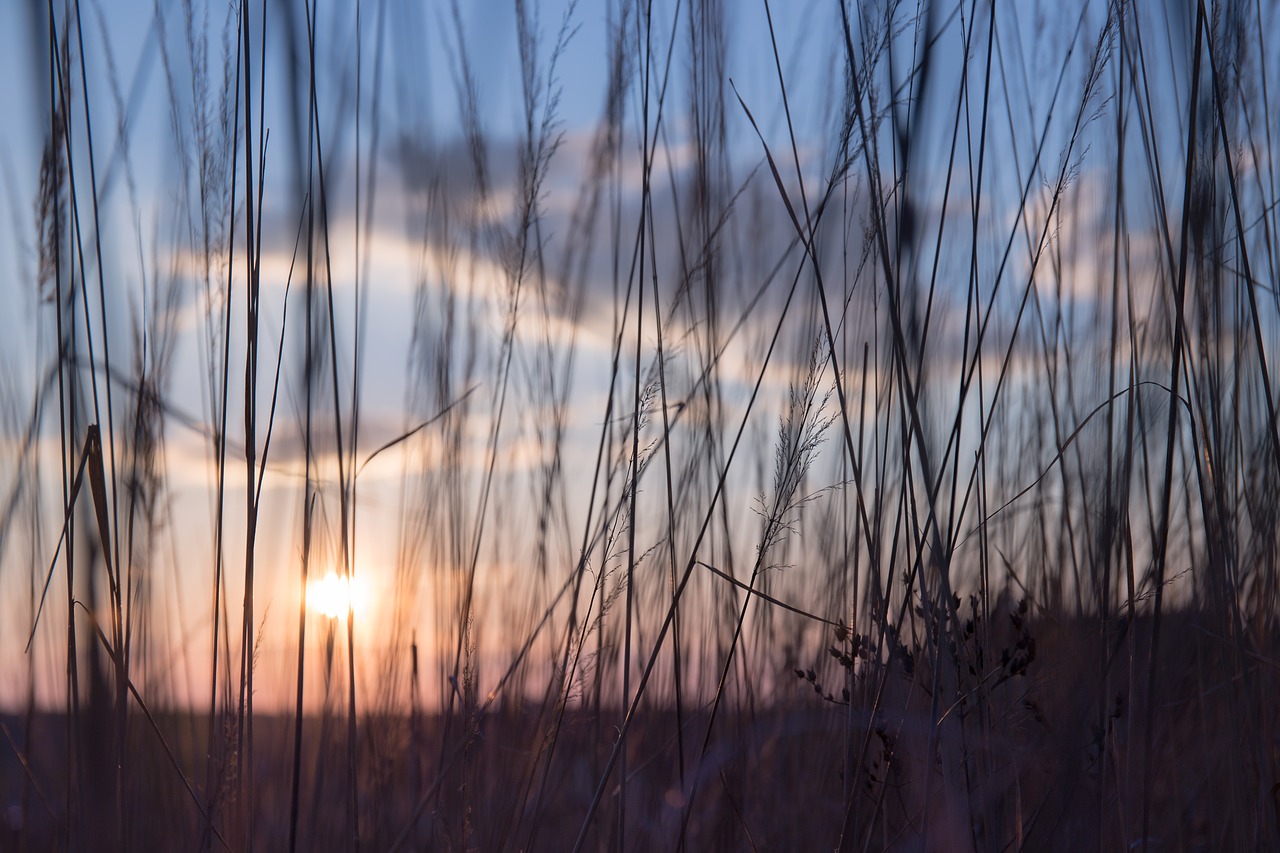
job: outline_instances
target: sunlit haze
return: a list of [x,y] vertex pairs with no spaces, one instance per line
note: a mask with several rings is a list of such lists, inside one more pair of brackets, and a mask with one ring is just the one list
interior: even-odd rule
[[307,606],[315,612],[331,619],[345,618],[350,613],[358,616],[362,615],[367,603],[367,594],[364,583],[358,578],[337,575],[331,572],[318,579],[309,582],[307,593]]

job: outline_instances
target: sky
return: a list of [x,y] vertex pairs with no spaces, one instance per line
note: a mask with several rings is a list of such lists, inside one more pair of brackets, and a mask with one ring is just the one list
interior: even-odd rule
[[[362,689],[376,697],[383,659],[401,654],[409,635],[446,661],[458,629],[443,598],[456,594],[470,531],[482,532],[480,622],[531,624],[581,550],[602,423],[631,416],[636,339],[648,366],[657,358],[654,312],[619,332],[643,189],[639,127],[646,121],[641,81],[629,87],[621,105],[622,151],[592,208],[588,180],[607,123],[610,34],[620,15],[615,2],[318,3],[316,100],[325,194],[316,196],[319,155],[307,128],[303,4],[268,4],[262,87],[253,118],[267,140],[255,169],[261,200],[259,413],[277,404],[258,520],[255,631],[263,706],[288,706],[295,671],[304,517],[320,518],[311,560],[325,572],[343,568],[338,482],[356,462],[353,564],[365,597],[359,615]],[[84,303],[122,373],[167,350],[160,514],[136,568],[147,581],[148,680],[162,701],[199,703],[210,677],[217,491],[213,454],[223,281],[232,281],[225,544],[230,626],[238,619],[244,546],[245,206],[237,196],[234,233],[201,220],[201,166],[210,167],[208,210],[225,211],[227,177],[244,181],[243,148],[232,166],[201,157],[201,130],[214,153],[230,107],[218,94],[236,72],[234,4],[83,0],[75,44],[87,73],[73,80],[72,146],[79,187],[96,178],[98,207],[82,196],[73,204],[90,239],[87,273],[96,284],[100,247],[105,303],[91,286]],[[886,189],[886,211],[911,198],[923,228],[906,262],[919,281],[940,270],[931,370],[954,381],[965,357],[964,317],[972,245],[982,281],[1014,281],[1013,296],[991,290],[996,340],[983,365],[998,368],[1013,330],[1032,249],[1061,176],[1071,184],[1045,232],[1057,250],[1039,323],[1066,336],[1097,334],[1099,293],[1090,249],[1112,239],[1106,212],[1118,163],[1140,182],[1150,160],[1135,141],[1115,154],[1108,66],[1096,95],[1082,102],[1106,4],[1005,4],[996,19],[1000,90],[982,93],[991,106],[989,161],[952,176],[952,145],[978,147],[983,102],[975,91],[986,56],[986,5],[937,4],[935,72],[922,102],[910,101],[911,9],[896,5],[900,28],[876,29],[877,4],[863,7],[865,34],[886,33],[887,57],[866,80],[895,106],[876,130],[883,176],[900,173],[893,125],[916,109],[908,185]],[[674,306],[680,268],[700,268],[689,233],[723,227],[719,304],[701,316],[668,315],[679,409],[696,424],[699,351],[713,333],[729,336],[716,372],[718,401],[732,414],[744,410],[800,256],[780,189],[813,207],[836,168],[845,79],[838,6],[807,0],[795,3],[723,3],[721,36],[697,40],[685,4],[653,3],[651,86],[671,76],[653,163],[651,259]],[[0,706],[55,699],[64,691],[66,600],[50,597],[30,652],[24,651],[44,576],[66,583],[53,560],[62,513],[57,393],[40,390],[56,358],[52,305],[40,299],[35,212],[49,118],[45,8],[33,1],[0,10],[0,217],[0,329],[6,448],[0,486],[27,503],[0,545],[0,587],[6,614],[0,633]],[[857,368],[863,339],[875,342],[880,296],[864,253],[870,207],[863,164],[833,191],[823,265],[843,280],[847,376],[878,383],[878,364]],[[313,242],[317,281],[332,282],[338,362],[319,361],[321,402],[315,501],[306,504],[305,247],[296,249],[314,214],[327,217],[331,240]],[[766,399],[748,434],[757,449],[774,440],[789,391],[803,375],[821,313],[808,296],[763,385]],[[1150,106],[1157,156],[1177,163],[1186,35],[1175,21],[1152,19],[1167,28],[1148,73],[1167,79]],[[541,522],[536,483],[558,394],[565,414],[562,505],[552,514],[552,572],[532,571],[531,533]],[[518,256],[528,78],[554,144],[541,174],[533,239],[545,251]],[[723,133],[709,183],[724,222],[691,220],[699,133]],[[768,451],[738,473],[726,512],[748,528],[770,480]],[[1126,211],[1137,278],[1157,268],[1154,205],[1134,201]],[[454,404],[470,413],[460,436],[432,427],[384,451],[378,450]],[[339,466],[332,429],[333,372],[349,441],[358,399],[358,445]],[[517,642],[492,628],[482,649],[491,685]],[[120,379],[108,447],[124,447],[130,385]],[[323,669],[329,618],[314,612],[307,654]],[[519,8],[537,35],[532,77],[521,67]],[[527,285],[509,345],[504,344],[515,279]],[[608,409],[615,342],[622,347],[618,405]],[[801,573],[781,587],[818,607]],[[253,47],[262,47],[262,5],[250,3]],[[818,451],[833,468],[841,450],[833,438]],[[965,77],[962,36],[977,30]],[[1090,410],[1096,385],[1080,390],[1079,413]],[[201,250],[206,229],[216,257],[206,268]],[[466,494],[432,503],[451,482]],[[501,410],[507,425],[494,439],[489,427]],[[947,433],[950,415],[938,415],[929,428]],[[108,380],[102,362],[80,376]],[[1131,309],[1158,318],[1155,302]],[[56,2],[59,27],[74,19]],[[22,440],[35,412],[34,444]],[[254,440],[266,448],[265,416]],[[496,478],[484,486],[492,451]],[[316,702],[328,681],[313,680]]]
[[[366,3],[357,29],[353,4],[321,4],[317,24],[323,138],[331,151],[334,228],[345,237],[331,247],[334,291],[345,321],[354,313],[356,207],[352,199],[357,31],[363,39],[359,70],[365,133],[362,169],[375,158],[382,169],[367,264],[365,368],[361,375],[362,456],[406,429],[407,361],[415,329],[414,292],[432,262],[412,230],[424,187],[435,180],[462,200],[473,190],[457,92],[461,40],[484,112],[479,118],[491,146],[492,205],[501,206],[515,185],[521,115],[516,17],[509,2],[458,3],[456,20],[448,4]],[[157,279],[195,260],[174,211],[193,210],[193,70],[202,50],[215,87],[235,25],[221,4],[89,3],[80,6],[99,198],[104,272],[108,283],[107,326],[116,341],[116,365],[138,354],[128,339],[132,321],[155,307]],[[9,227],[0,230],[0,255],[10,285],[3,288],[6,375],[16,421],[22,421],[50,355],[48,311],[35,299],[36,239],[32,216],[48,119],[46,24],[42,3],[8,5],[2,30],[0,110],[10,117],[0,147]],[[161,646],[190,659],[210,629],[208,554],[214,551],[211,498],[216,488],[207,445],[212,429],[209,352],[195,281],[180,282],[171,382],[165,395],[168,522],[173,574],[156,572]],[[552,165],[545,205],[550,221],[564,223],[604,106],[608,12],[602,4],[535,4],[544,62],[559,33],[566,36],[551,85],[561,153]],[[290,24],[274,6],[270,12],[263,113],[270,136],[263,168],[265,346],[275,351],[297,230],[297,152],[301,148],[285,30]],[[295,608],[300,437],[282,429],[275,441],[257,547],[260,563],[278,567],[260,577],[268,607],[286,613]],[[762,8],[726,10],[730,42],[724,72],[745,98],[771,88],[772,67],[760,62],[767,31]],[[608,328],[586,322],[573,330],[581,353],[571,410],[583,440],[599,425],[611,345]],[[360,542],[393,542],[402,459],[390,452],[359,475]],[[778,39],[791,50],[794,78],[810,89],[830,69],[801,62],[803,52],[832,33],[806,27],[807,14],[792,13],[778,20]],[[58,515],[56,410],[45,408],[37,434],[42,468],[44,528]],[[360,545],[360,574],[375,601],[389,597],[394,548]],[[686,169],[681,86],[672,86],[671,139],[656,168]],[[11,536],[2,583],[9,601],[30,596],[30,579],[42,573],[19,571],[23,556]],[[263,660],[287,669],[289,648],[293,629],[283,617],[263,642]],[[6,654],[3,695],[13,702],[25,692],[25,656]],[[59,692],[56,653],[37,664],[37,691],[47,698]],[[502,269],[481,258],[469,274],[481,292],[501,288]],[[31,613],[6,621],[5,649],[17,649],[30,628]],[[37,636],[54,648],[66,621],[50,606]],[[802,96],[794,106],[798,122],[825,123],[816,100]],[[601,290],[588,300],[587,316],[607,323],[612,297]],[[760,152],[736,127],[734,149],[756,168]],[[43,534],[25,548],[43,566],[56,543]],[[228,506],[244,488],[244,471],[232,464],[228,476]],[[11,456],[5,470],[8,488],[15,489],[21,475]],[[285,385],[298,360],[296,345],[286,348]],[[639,173],[632,158],[623,186],[638,191]],[[655,13],[655,42],[669,37],[669,24]],[[227,552],[235,553],[244,532],[229,526]],[[377,155],[367,153],[373,132],[382,135]],[[282,411],[299,406],[296,393],[281,400]],[[387,14],[385,32],[376,34],[376,15]],[[72,123],[83,134],[82,114],[73,114]],[[484,455],[483,433],[471,452]]]

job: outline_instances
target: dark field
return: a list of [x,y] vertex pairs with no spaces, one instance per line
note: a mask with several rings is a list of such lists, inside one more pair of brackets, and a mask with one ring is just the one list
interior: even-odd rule
[[[878,850],[1031,849],[1035,850],[1130,849],[1135,841],[1137,805],[1148,792],[1153,850],[1254,850],[1260,828],[1280,807],[1271,779],[1246,768],[1275,767],[1280,755],[1280,707],[1261,700],[1278,686],[1272,660],[1280,649],[1244,646],[1207,614],[1166,613],[1155,696],[1128,690],[1128,660],[1148,663],[1150,620],[1059,620],[1037,613],[1016,629],[1006,612],[989,634],[1001,651],[979,655],[988,631],[979,623],[960,656],[985,676],[936,731],[960,759],[954,767],[930,766],[930,671],[895,660],[882,696],[874,696],[882,666],[860,658],[851,674],[834,656],[813,663],[821,695],[801,673],[787,697],[722,712],[702,762],[682,761],[675,732],[688,744],[701,743],[710,726],[706,711],[640,708],[628,736],[628,822],[625,839],[618,838],[617,786],[605,791],[586,846],[648,850],[693,849],[817,850],[834,848],[850,826],[864,847]],[[359,836],[372,850],[569,849],[575,841],[617,737],[618,710],[498,705],[472,716],[366,716],[359,727]],[[208,717],[162,713],[131,720],[125,836],[129,850],[190,849],[194,839],[221,850],[204,817],[212,806],[225,815],[218,828],[227,843],[274,851],[289,842],[291,719],[257,714],[253,781],[235,779],[239,765],[211,784],[190,775],[203,765]],[[0,763],[5,810],[0,850],[55,850],[65,843],[66,716],[3,717],[8,746]],[[345,728],[332,716],[305,718],[299,849],[348,850],[354,830],[340,804],[347,795]],[[79,719],[83,788],[71,795],[86,825],[113,830],[115,772],[98,744],[110,737],[109,720],[86,710]],[[1155,755],[1148,788],[1139,757],[1148,722]],[[1035,653],[1011,666],[997,661],[1020,643]],[[1264,742],[1236,736],[1244,728],[1279,733]],[[219,747],[233,754],[236,733],[228,730]],[[851,702],[822,694],[848,689]],[[95,847],[92,835],[72,843]]]

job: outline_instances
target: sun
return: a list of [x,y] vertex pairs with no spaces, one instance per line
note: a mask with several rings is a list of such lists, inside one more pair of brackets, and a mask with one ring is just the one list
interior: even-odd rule
[[310,581],[308,585],[307,604],[312,611],[331,619],[336,619],[346,616],[349,611],[359,614],[363,608],[366,598],[364,585],[359,579],[341,576],[331,571],[318,580]]

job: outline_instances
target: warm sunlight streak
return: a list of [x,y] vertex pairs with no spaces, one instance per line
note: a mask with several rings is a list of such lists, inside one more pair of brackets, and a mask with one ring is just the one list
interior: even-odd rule
[[366,601],[365,586],[359,579],[342,577],[332,571],[320,579],[311,581],[308,585],[307,600],[308,606],[312,611],[332,619],[344,617],[350,609],[359,615],[365,607]]

